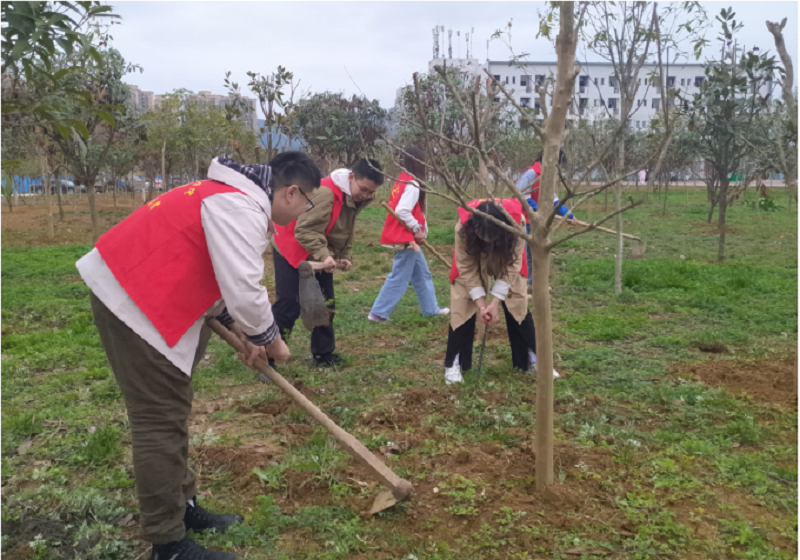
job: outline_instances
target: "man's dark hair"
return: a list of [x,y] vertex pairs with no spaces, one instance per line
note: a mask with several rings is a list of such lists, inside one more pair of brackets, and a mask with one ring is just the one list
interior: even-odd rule
[[308,154],[298,151],[287,151],[277,155],[269,162],[273,175],[273,189],[277,191],[292,185],[298,185],[302,191],[309,193],[320,186],[322,174],[315,162]]
[[359,160],[352,166],[351,171],[356,178],[366,178],[379,186],[383,184],[384,180],[381,166],[377,160],[364,158]]
[[[566,156],[563,150],[560,149],[559,152],[558,166],[562,165],[567,162],[566,161]],[[543,157],[543,151],[540,151],[535,161],[536,162],[540,162],[541,164]]]

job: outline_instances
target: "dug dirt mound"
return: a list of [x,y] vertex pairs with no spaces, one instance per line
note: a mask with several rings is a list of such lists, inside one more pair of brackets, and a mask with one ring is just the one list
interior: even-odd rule
[[780,359],[753,361],[713,359],[688,365],[682,365],[675,368],[676,373],[682,376],[688,376],[714,387],[725,388],[736,394],[748,394],[757,402],[777,405],[797,411],[797,353],[792,353]]

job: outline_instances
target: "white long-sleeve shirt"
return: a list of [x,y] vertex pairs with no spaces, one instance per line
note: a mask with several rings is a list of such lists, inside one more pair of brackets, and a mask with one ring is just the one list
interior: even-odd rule
[[[405,189],[395,209],[395,211],[408,228],[412,231],[421,224],[413,217],[412,211],[419,201],[420,190],[416,181],[409,181],[406,185]],[[382,245],[385,247],[398,251],[405,250],[408,244],[396,244],[394,245]],[[428,233],[427,221],[424,226],[424,234]]]
[[266,288],[260,284],[264,274],[263,254],[268,246],[271,215],[271,203],[265,192],[249,179],[233,170],[218,163],[215,158],[209,169],[208,178],[238,188],[242,193],[220,193],[209,196],[203,200],[201,207],[201,220],[214,272],[222,297],[216,302],[192,325],[175,346],[169,347],[163,337],[120,285],[96,248],[79,260],[76,265],[82,278],[95,295],[124,323],[186,374],[190,375],[202,325],[208,316],[218,316],[225,307],[246,335],[256,337],[274,327],[274,320]]

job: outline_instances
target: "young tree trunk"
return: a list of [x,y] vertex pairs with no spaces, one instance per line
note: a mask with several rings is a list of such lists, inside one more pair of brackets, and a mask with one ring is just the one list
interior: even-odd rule
[[719,235],[718,262],[723,263],[724,259],[726,235],[726,214],[728,202],[727,197],[728,185],[727,180],[723,179],[721,182],[719,192],[719,216],[718,221]]
[[168,190],[167,186],[165,168],[165,158],[166,142],[166,138],[163,142],[161,153],[161,168],[162,184],[162,188],[165,192]]
[[43,157],[41,162],[42,170],[42,185],[45,192],[45,198],[47,209],[47,234],[51,240],[54,236],[53,217],[51,201],[50,183],[50,179],[46,164],[46,158]]
[[[547,213],[543,210],[534,214],[526,209],[529,219],[533,219],[531,226],[533,241],[531,248],[533,264],[532,278],[533,282],[532,290],[536,329],[537,360],[538,364],[536,416],[536,488],[540,490],[554,483],[553,430],[553,350],[552,317],[549,289],[550,252],[549,243],[550,230],[546,225]],[[567,114],[575,84],[575,61],[576,39],[574,3],[562,2],[559,7],[560,13],[559,23],[560,29],[556,42],[558,64],[552,109],[545,123],[543,168],[540,183],[540,200],[544,201],[543,209],[551,207],[556,187],[558,160]]]
[[95,196],[94,179],[87,182],[87,194],[92,225],[92,242],[93,244],[97,242],[99,238],[99,222],[97,210],[95,204]]
[[77,213],[78,207],[78,199],[80,187],[79,185],[74,185],[73,190],[73,195],[74,212]]
[[61,190],[61,186],[60,181],[56,180],[56,190],[57,200],[59,211],[59,221],[64,221],[64,211],[62,201]]
[[615,203],[615,209],[618,213],[615,217],[615,223],[617,231],[615,268],[614,293],[618,296],[622,291],[622,273],[623,253],[622,218],[621,212],[622,204],[622,189],[621,184],[617,183],[614,187]]
[[536,473],[535,482],[537,490],[553,484],[554,478],[553,447],[553,349],[552,314],[549,288],[550,252],[541,248],[548,241],[544,238],[541,243],[536,243],[531,247],[532,265],[532,287],[533,319],[536,326],[535,332],[537,353],[536,408],[536,459],[535,463]]
[[116,177],[113,172],[112,175],[112,180],[113,192],[112,196],[113,200],[113,206],[116,210],[117,204],[116,198],[117,190],[117,181]]

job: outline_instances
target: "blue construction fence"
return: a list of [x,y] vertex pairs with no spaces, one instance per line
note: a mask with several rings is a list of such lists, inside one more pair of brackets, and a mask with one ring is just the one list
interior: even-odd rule
[[[42,190],[42,177],[32,177],[15,175],[13,178],[14,189],[21,194],[27,194],[34,193],[38,190]],[[51,188],[59,184],[63,184],[62,181],[66,181],[67,188],[74,188],[73,176],[58,176],[51,179]],[[0,180],[0,185],[4,191],[6,187],[6,183],[4,178]],[[117,186],[124,188],[126,183],[121,180],[117,180]],[[135,180],[144,181],[144,178],[140,175],[135,175]],[[156,179],[161,181],[161,176],[157,174]]]

